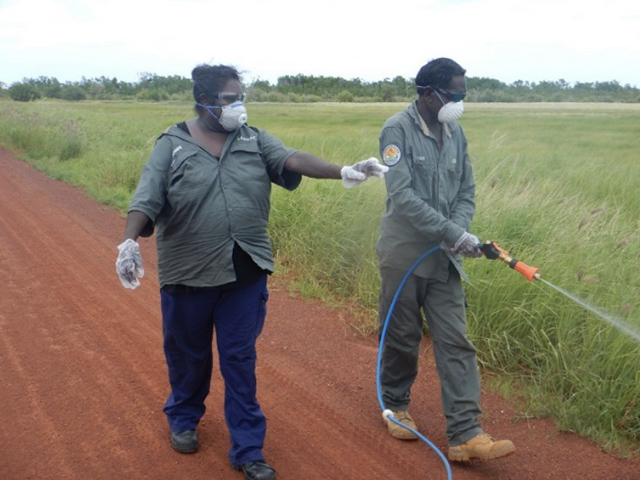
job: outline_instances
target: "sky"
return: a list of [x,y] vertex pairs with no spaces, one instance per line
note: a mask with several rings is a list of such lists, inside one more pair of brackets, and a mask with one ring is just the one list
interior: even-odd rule
[[102,77],[136,83],[142,74],[190,77],[192,68],[201,63],[233,65],[241,71],[245,82],[260,79],[275,83],[281,75],[332,76],[371,82],[397,77],[414,78],[422,65],[437,57],[450,57],[467,69],[467,76],[493,78],[509,84],[519,80],[532,82],[564,80],[569,83],[615,81],[640,88],[640,2],[632,0],[381,0],[325,0],[314,2],[287,0],[251,0],[222,2],[211,0],[0,0],[0,81],[8,86],[25,78],[53,77],[64,83]]

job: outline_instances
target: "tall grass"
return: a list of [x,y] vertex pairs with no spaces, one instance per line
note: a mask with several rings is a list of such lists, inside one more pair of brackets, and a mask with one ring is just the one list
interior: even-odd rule
[[[542,277],[640,330],[640,275],[638,268],[640,257],[640,161],[640,110],[590,105],[578,109],[574,106],[490,109],[486,108],[466,120],[478,183],[478,209],[473,228],[482,238],[492,238],[527,263],[539,267]],[[531,413],[552,413],[561,427],[599,440],[607,448],[618,448],[627,440],[638,443],[640,431],[640,344],[543,284],[528,284],[513,278],[513,272],[485,262],[466,262],[473,282],[468,289],[471,333],[486,366],[528,380]]]
[[189,115],[189,107],[183,103],[182,107],[166,104],[87,102],[43,102],[22,104],[0,101],[0,143],[14,151],[51,177],[80,186],[91,196],[104,203],[125,211],[137,183],[141,168],[146,161],[155,139],[173,120],[180,109],[184,111],[183,115]]
[[[640,159],[640,107],[636,105],[594,104],[470,104],[461,122],[467,134],[477,183],[477,212],[471,231],[484,240],[492,240],[526,263],[539,267],[542,277],[640,330]],[[469,334],[477,346],[485,374],[495,373],[506,391],[517,392],[523,416],[551,415],[562,429],[588,436],[609,450],[640,447],[640,344],[541,282],[529,282],[501,263],[475,259],[464,262],[472,282],[467,285]],[[379,280],[375,247],[385,195],[383,182],[376,180],[347,191],[337,182],[306,179],[296,192],[273,189],[270,231],[276,254],[277,272],[298,292],[323,298],[356,313],[354,327],[365,333],[375,332]],[[125,211],[155,137],[169,125],[192,116],[191,104],[73,103],[42,102],[20,105],[4,102],[0,103],[0,142],[50,175],[80,186],[95,198]],[[291,146],[314,153],[334,163],[349,164],[377,154],[377,138],[381,125],[388,117],[404,108],[405,104],[249,104],[250,123],[270,131]],[[72,154],[63,154],[65,141],[80,145]]]

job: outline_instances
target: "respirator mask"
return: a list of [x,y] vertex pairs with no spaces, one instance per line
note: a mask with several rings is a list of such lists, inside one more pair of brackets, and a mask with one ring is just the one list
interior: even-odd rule
[[[225,95],[233,95],[234,101],[229,105],[221,106],[196,104],[209,112],[213,117],[217,119],[220,124],[225,130],[230,132],[238,129],[247,122],[248,117],[246,108],[243,102],[246,94],[216,94],[213,96],[224,100],[226,99]],[[220,116],[216,115],[215,110],[220,110]]]
[[464,112],[464,108],[462,98],[464,98],[465,94],[454,94],[444,93],[449,96],[454,97],[454,95],[459,95],[462,97],[458,100],[453,100],[449,102],[445,103],[443,99],[438,90],[434,88],[434,91],[443,104],[443,107],[439,110],[438,115],[438,120],[442,123],[450,123],[454,122],[460,118]]

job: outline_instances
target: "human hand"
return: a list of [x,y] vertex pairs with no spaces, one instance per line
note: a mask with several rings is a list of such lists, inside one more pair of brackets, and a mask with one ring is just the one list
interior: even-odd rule
[[122,284],[126,288],[133,289],[137,288],[140,284],[139,278],[144,277],[144,270],[142,266],[142,259],[138,243],[131,239],[127,239],[122,244],[118,245],[119,254],[116,263],[116,270]]
[[451,251],[455,254],[459,254],[465,257],[471,257],[476,258],[482,256],[482,252],[479,248],[479,238],[465,231],[461,237],[457,240]]
[[390,169],[387,166],[380,164],[377,158],[372,157],[368,159],[361,161],[351,166],[346,166],[341,169],[341,175],[343,184],[345,188],[350,188],[366,180],[371,177],[383,178],[384,174]]

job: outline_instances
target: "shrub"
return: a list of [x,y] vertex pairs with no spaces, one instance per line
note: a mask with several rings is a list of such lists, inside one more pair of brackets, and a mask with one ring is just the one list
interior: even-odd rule
[[338,95],[338,101],[343,103],[346,102],[353,102],[354,98],[353,94],[347,90],[342,90]]
[[164,101],[168,99],[168,94],[164,90],[160,89],[152,89],[150,90],[143,90],[139,92],[136,96],[136,100],[147,101],[153,101],[157,102]]
[[268,102],[284,102],[285,100],[285,96],[281,93],[274,92],[270,92],[265,96],[265,100]]
[[80,101],[86,99],[86,95],[84,91],[80,87],[72,86],[66,86],[61,89],[59,98],[70,101]]
[[284,98],[286,98],[285,102],[296,103],[302,103],[303,101],[303,96],[299,94],[291,93],[290,93]]
[[20,83],[13,83],[9,90],[9,94],[11,98],[15,101],[28,102],[40,98],[40,94],[36,88],[33,85]]

